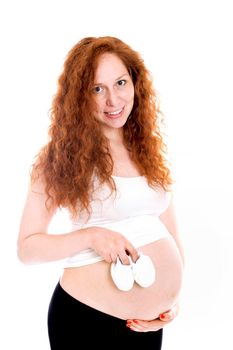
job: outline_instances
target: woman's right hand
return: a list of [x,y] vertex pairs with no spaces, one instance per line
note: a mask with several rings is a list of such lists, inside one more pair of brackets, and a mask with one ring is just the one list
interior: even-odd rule
[[124,265],[130,264],[129,254],[134,263],[138,258],[138,252],[136,249],[121,233],[101,227],[91,227],[87,229],[90,233],[90,244],[92,249],[95,250],[98,255],[102,256],[104,260],[108,263],[116,262],[117,258],[119,258]]

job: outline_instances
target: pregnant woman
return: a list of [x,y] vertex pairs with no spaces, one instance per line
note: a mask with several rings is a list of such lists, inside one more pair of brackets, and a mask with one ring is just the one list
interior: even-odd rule
[[[38,154],[32,168],[29,190],[22,216],[18,241],[18,256],[23,263],[32,264],[60,260],[64,261],[64,269],[51,298],[48,313],[48,332],[51,349],[79,349],[82,343],[108,349],[115,345],[125,346],[124,340],[129,340],[133,349],[162,349],[162,328],[176,316],[182,280],[183,258],[172,201],[172,180],[166,160],[166,149],[160,129],[161,118],[157,98],[149,72],[139,54],[116,37],[85,37],[71,49],[66,58],[63,71],[58,80],[58,87],[51,109],[51,122],[48,141]],[[58,208],[64,208],[69,211],[72,227],[71,231],[58,234],[49,230],[50,223]]]

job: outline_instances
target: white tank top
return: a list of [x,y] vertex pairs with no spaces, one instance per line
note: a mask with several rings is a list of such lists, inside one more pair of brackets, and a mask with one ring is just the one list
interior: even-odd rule
[[[77,219],[72,220],[72,230],[80,229],[93,226],[104,227],[121,233],[137,248],[146,244],[150,243],[159,239],[169,237],[170,234],[160,220],[159,215],[167,209],[170,201],[170,193],[158,186],[155,190],[149,186],[146,178],[142,176],[132,177],[120,177],[112,176],[118,192],[111,194],[109,186],[105,185],[100,186],[95,180],[95,187],[90,205],[91,209],[91,215],[88,219],[87,213],[82,212]],[[64,268],[69,267],[76,267],[91,264],[104,259],[91,249],[86,249],[64,260]]]

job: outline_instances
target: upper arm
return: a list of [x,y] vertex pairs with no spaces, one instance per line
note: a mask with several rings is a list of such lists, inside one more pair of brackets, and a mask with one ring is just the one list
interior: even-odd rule
[[36,233],[47,232],[50,223],[54,214],[55,214],[56,208],[51,206],[50,210],[46,205],[47,196],[45,192],[43,183],[41,181],[37,180],[33,185],[29,187],[22,214],[21,219],[18,239],[19,241],[23,240],[31,235]]
[[166,227],[167,229],[174,239],[176,243],[182,257],[182,258],[184,262],[184,254],[180,236],[180,234],[177,220],[175,208],[173,201],[171,199],[171,201],[167,209],[160,215],[160,219]]
[[173,201],[171,200],[168,207],[167,208],[159,217],[160,217],[160,219],[166,227],[170,233],[174,236],[178,234],[178,227],[176,215]]

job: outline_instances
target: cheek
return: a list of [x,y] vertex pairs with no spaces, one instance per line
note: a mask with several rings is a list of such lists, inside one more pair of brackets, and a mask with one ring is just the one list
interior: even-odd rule
[[133,107],[134,101],[134,96],[135,98],[134,92],[135,91],[133,91],[130,96],[129,99],[129,103],[131,103],[131,107]]
[[104,103],[102,99],[101,98],[97,98],[95,101],[96,105],[95,108],[96,106],[96,111],[97,113],[102,110],[103,110]]
[[133,89],[128,91],[127,92],[125,95],[125,100],[128,102],[133,102],[134,100],[134,90]]

